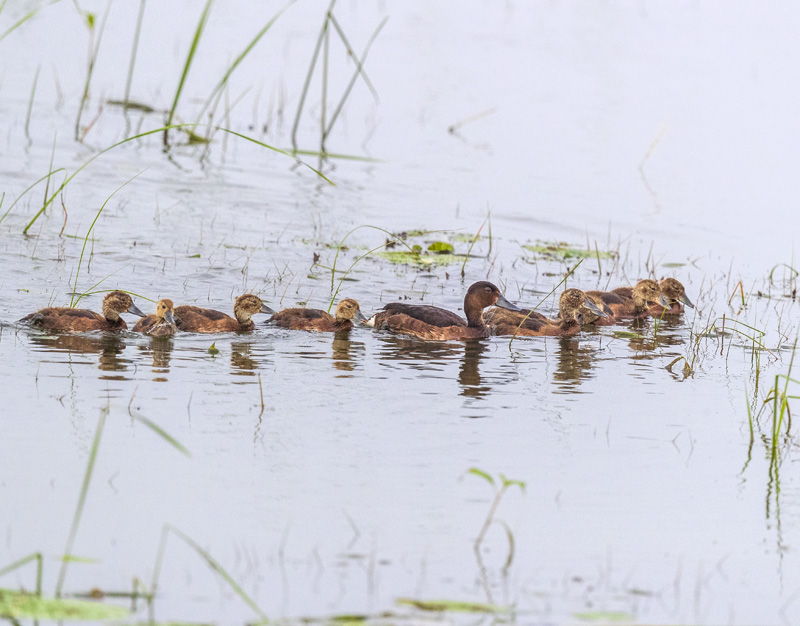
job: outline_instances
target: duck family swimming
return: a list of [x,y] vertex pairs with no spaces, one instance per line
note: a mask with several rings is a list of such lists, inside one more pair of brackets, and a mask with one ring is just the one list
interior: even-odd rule
[[348,297],[340,301],[333,316],[320,309],[290,308],[275,312],[254,294],[243,294],[236,299],[233,309],[234,318],[216,310],[187,305],[174,307],[171,299],[158,301],[155,314],[146,315],[134,304],[130,295],[121,291],[111,291],[103,300],[102,315],[89,310],[60,307],[46,307],[19,320],[52,332],[122,331],[128,328],[120,314],[128,312],[142,317],[131,330],[155,337],[170,337],[179,332],[208,333],[253,331],[256,326],[251,316],[259,313],[272,314],[266,325],[293,330],[324,332],[350,331],[356,321],[376,329],[429,341],[465,340],[486,338],[492,335],[535,336],[570,336],[579,333],[583,324],[609,325],[627,318],[681,314],[684,306],[695,308],[681,283],[673,278],[666,278],[659,283],[651,279],[640,280],[634,287],[622,287],[609,291],[583,291],[574,288],[565,290],[559,297],[559,316],[553,320],[535,311],[520,308],[506,299],[497,286],[487,281],[479,281],[470,286],[464,298],[464,318],[453,312],[433,305],[414,305],[402,302],[388,303],[368,320],[361,312],[358,302]]

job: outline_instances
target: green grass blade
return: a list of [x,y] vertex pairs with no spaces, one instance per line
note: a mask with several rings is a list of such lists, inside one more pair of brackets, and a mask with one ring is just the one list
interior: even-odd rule
[[[168,116],[165,126],[169,127],[172,122],[176,108],[185,84],[193,59],[206,24],[213,0],[207,0],[204,7],[194,35],[193,39],[178,85]],[[166,144],[168,128],[164,132],[164,139]]]
[[140,34],[142,26],[146,0],[140,0],[140,5],[135,29],[131,55],[126,83],[124,99],[126,110],[128,107],[127,103],[130,103],[130,91],[137,53]]
[[113,0],[109,0],[105,10],[101,24],[98,30],[96,43],[90,57],[88,67],[86,79],[76,119],[75,128],[75,141],[82,141],[83,139],[80,133],[80,123],[83,111],[89,95],[89,89],[101,43],[112,1]]
[[0,577],[15,570],[23,566],[32,561],[37,560],[36,594],[37,596],[41,597],[43,562],[42,553],[37,552],[24,557],[5,567],[0,570]]
[[38,179],[23,191],[14,201],[10,206],[6,212],[0,217],[0,223],[2,223],[5,218],[19,201],[37,185],[41,182],[48,179],[55,174],[62,171],[65,171],[65,168],[60,168],[50,171],[49,173],[43,176]]
[[247,56],[266,33],[282,15],[296,0],[291,0],[273,16],[257,34],[253,39],[237,57],[228,69],[210,94],[197,117],[198,121],[202,119],[203,115],[208,109],[214,98],[221,94],[230,77],[239,65]]
[[38,10],[33,10],[24,16],[0,35],[0,41],[1,41],[28,20],[35,16]]
[[189,450],[157,424],[151,420],[140,414],[131,412],[133,418],[144,424],[152,430],[180,452],[190,458],[192,456]]
[[[78,501],[64,551],[64,555],[68,555],[72,554],[72,550],[80,522],[89,488],[106,418],[108,414],[108,409],[104,408],[101,412],[96,429]],[[69,561],[65,558],[61,563],[55,593],[55,597],[60,599]]]

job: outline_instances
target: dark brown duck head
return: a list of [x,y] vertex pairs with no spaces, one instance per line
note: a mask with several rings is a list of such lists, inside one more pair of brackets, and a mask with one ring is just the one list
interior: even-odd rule
[[121,291],[116,290],[108,293],[104,298],[102,305],[102,314],[107,320],[114,321],[118,320],[121,313],[129,312],[143,318],[145,314],[134,304],[130,295]]
[[257,296],[253,294],[244,294],[237,298],[233,308],[235,317],[240,324],[247,324],[251,319],[252,315],[260,313],[271,314],[276,313],[270,308]]
[[517,306],[507,300],[495,285],[487,281],[479,281],[470,286],[465,296],[464,303],[464,310],[469,326],[481,327],[485,325],[482,318],[482,313],[484,309],[491,306],[495,306],[515,311],[520,310]]
[[685,293],[685,289],[681,282],[674,278],[665,278],[660,283],[661,292],[670,307],[672,304],[683,304],[691,308],[695,307]]
[[606,313],[601,309],[597,305],[590,297],[581,290],[572,288],[565,290],[561,295],[559,299],[559,307],[560,317],[566,321],[573,320],[579,324],[584,323],[584,312],[596,319],[600,317],[607,317]]
[[361,313],[359,304],[355,299],[342,299],[337,306],[335,313],[335,318],[337,322],[342,322],[356,320],[360,322],[367,322],[365,316]]
[[662,294],[660,286],[655,280],[649,279],[645,279],[638,282],[632,291],[634,304],[638,307],[645,307],[651,303],[657,303],[662,306],[666,307],[670,306]]

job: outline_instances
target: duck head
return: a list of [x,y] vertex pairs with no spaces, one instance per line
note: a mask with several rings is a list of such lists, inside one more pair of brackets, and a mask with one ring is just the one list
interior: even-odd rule
[[234,314],[238,322],[242,323],[246,323],[251,320],[252,315],[260,313],[271,314],[276,313],[270,308],[257,296],[253,294],[244,294],[237,298],[234,305]]
[[360,322],[367,322],[365,316],[361,313],[359,304],[356,300],[347,298],[340,301],[335,312],[335,317],[337,322],[351,321],[354,319]]
[[665,278],[660,283],[661,292],[667,301],[669,306],[676,303],[681,303],[691,308],[695,307],[685,293],[685,289],[681,282],[674,278]]
[[607,317],[606,313],[601,309],[597,305],[594,301],[581,290],[572,288],[565,290],[561,295],[559,299],[559,307],[560,315],[563,320],[574,320],[580,324],[584,323],[584,310],[595,317]]
[[129,312],[143,318],[145,314],[134,304],[130,295],[121,291],[116,290],[108,293],[104,298],[102,306],[102,312],[106,319],[113,320],[118,319],[121,313]]
[[156,309],[156,316],[158,319],[157,324],[165,321],[171,325],[175,324],[173,313],[173,302],[168,299],[163,299],[158,302]]
[[661,292],[661,288],[655,280],[649,279],[645,279],[638,282],[633,289],[633,293],[634,301],[638,304],[657,303],[664,307],[669,307],[669,304]]

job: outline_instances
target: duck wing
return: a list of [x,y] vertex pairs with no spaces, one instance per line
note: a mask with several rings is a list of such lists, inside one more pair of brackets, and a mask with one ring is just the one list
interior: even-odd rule
[[437,327],[462,326],[467,326],[467,321],[455,313],[438,307],[427,305],[414,305],[397,302],[388,304],[383,309],[383,315],[390,315],[401,314],[429,325]]

